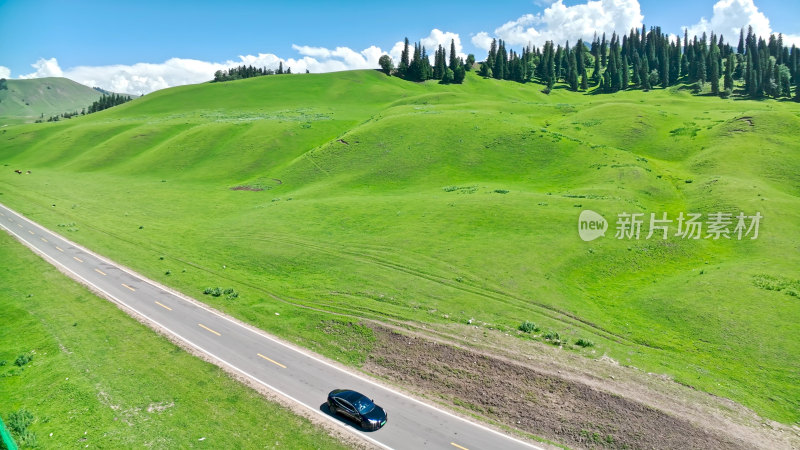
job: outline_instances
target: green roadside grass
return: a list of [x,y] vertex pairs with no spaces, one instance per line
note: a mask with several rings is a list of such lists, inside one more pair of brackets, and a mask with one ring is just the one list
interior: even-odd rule
[[3,232],[0,236],[0,308],[2,315],[0,331],[0,413],[7,425],[25,425],[23,434],[14,433],[14,438],[22,448],[81,448],[85,446],[107,448],[151,447],[156,448],[345,448],[322,429],[237,382],[222,370],[191,355],[127,315],[111,303],[88,292]]

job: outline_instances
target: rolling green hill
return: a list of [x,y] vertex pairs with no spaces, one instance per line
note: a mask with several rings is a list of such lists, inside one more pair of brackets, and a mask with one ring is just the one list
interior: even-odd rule
[[[741,403],[767,417],[787,423],[800,421],[800,299],[798,236],[800,229],[800,168],[796,131],[800,125],[800,105],[791,102],[732,100],[690,95],[680,87],[595,96],[557,89],[545,96],[541,86],[483,79],[470,72],[464,85],[414,84],[369,70],[337,73],[275,76],[167,89],[102,112],[60,123],[19,125],[0,130],[0,201],[74,240],[247,321],[356,366],[368,356],[369,347],[354,346],[348,335],[327,335],[319,323],[336,312],[398,323],[472,324],[513,334],[525,319],[574,343],[579,337],[596,343],[589,349],[566,346],[594,358],[604,355],[649,372],[666,374],[679,382]],[[677,216],[682,213],[763,215],[758,239],[645,239],[647,223],[640,239],[614,239],[616,215],[625,212]],[[577,215],[588,208],[610,220],[606,237],[586,243],[577,236]],[[206,286],[236,287],[238,300],[202,296]]]
[[17,80],[7,80],[7,90],[0,90],[0,125],[27,122],[32,122],[37,119],[43,114],[45,119],[50,116],[68,112],[78,112],[100,98],[102,93],[96,90],[65,78],[38,78],[40,79]]

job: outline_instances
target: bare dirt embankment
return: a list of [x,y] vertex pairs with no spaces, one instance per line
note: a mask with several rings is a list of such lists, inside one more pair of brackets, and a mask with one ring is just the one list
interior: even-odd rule
[[503,351],[490,350],[495,343],[483,333],[481,339],[473,338],[470,326],[458,331],[466,341],[478,341],[486,348],[478,350],[446,342],[428,333],[397,331],[373,324],[377,342],[363,369],[462,410],[573,448],[641,448],[664,449],[693,448],[733,449],[754,448],[793,448],[800,443],[797,433],[787,427],[757,418],[752,412],[732,402],[693,390],[663,377],[616,365],[605,357],[595,360],[553,348],[535,348],[537,343],[525,342],[517,346],[507,344],[520,339],[506,338]]

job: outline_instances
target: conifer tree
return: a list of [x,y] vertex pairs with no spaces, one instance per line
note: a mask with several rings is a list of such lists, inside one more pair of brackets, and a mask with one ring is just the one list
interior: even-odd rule
[[442,79],[443,73],[444,64],[443,57],[442,52],[443,54],[443,49],[441,45],[439,45],[435,53],[433,72],[433,79]]
[[570,52],[569,67],[569,74],[568,79],[570,87],[573,91],[577,91],[579,85],[577,65],[577,61],[575,56],[575,52]]
[[451,39],[450,55],[449,62],[449,67],[451,70],[455,70],[458,66],[455,43],[454,44],[454,39]]
[[495,67],[495,62],[497,54],[497,40],[493,38],[490,48],[486,61],[489,65],[490,72],[492,72],[492,76],[494,76],[493,71],[494,73]]
[[735,55],[731,53],[726,60],[726,66],[725,70],[724,83],[723,87],[725,91],[733,91],[733,81],[734,63]]
[[799,102],[800,102],[800,76],[796,76],[796,80],[795,85],[796,83],[795,90],[795,100]]
[[744,28],[740,28],[740,33],[739,42],[737,48],[737,53],[740,54],[744,54],[745,49],[744,44]]
[[629,88],[630,82],[629,63],[627,55],[623,55],[622,60],[621,72],[622,74],[622,89],[625,90]]
[[711,66],[711,77],[710,75],[711,91],[712,95],[719,95],[719,70],[718,63],[716,58],[712,57],[710,62]]
[[601,78],[601,66],[600,47],[600,43],[594,42],[592,48],[594,60],[594,69],[592,78],[593,78],[597,84]]
[[410,64],[409,45],[409,41],[406,36],[404,43],[404,48],[401,54],[401,59],[398,67],[398,71],[402,77],[406,77],[408,75],[408,71]]
[[640,69],[640,79],[641,85],[643,90],[648,90],[652,88],[649,77],[650,73],[648,59],[645,57],[641,58]]

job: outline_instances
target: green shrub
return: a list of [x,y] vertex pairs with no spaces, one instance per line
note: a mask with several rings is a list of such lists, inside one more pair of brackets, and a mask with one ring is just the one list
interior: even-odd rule
[[560,339],[560,336],[558,332],[550,331],[548,331],[543,334],[543,338],[547,340],[556,340]]
[[33,355],[24,354],[20,354],[16,359],[14,363],[16,365],[20,367],[22,367],[27,364],[33,360]]
[[8,417],[8,428],[17,435],[22,436],[26,432],[29,425],[33,423],[34,417],[32,413],[23,408],[15,412],[12,412]]
[[526,333],[530,333],[539,331],[539,329],[536,325],[536,324],[527,320],[526,320],[519,325],[518,329]]
[[594,346],[594,343],[591,341],[586,339],[580,338],[574,343],[577,345],[584,348]]
[[497,193],[502,194],[506,194],[510,192],[508,190],[500,189],[495,189],[494,192]]
[[543,338],[549,343],[553,345],[567,345],[567,338],[561,338],[558,332],[552,331],[548,331],[543,334]]

